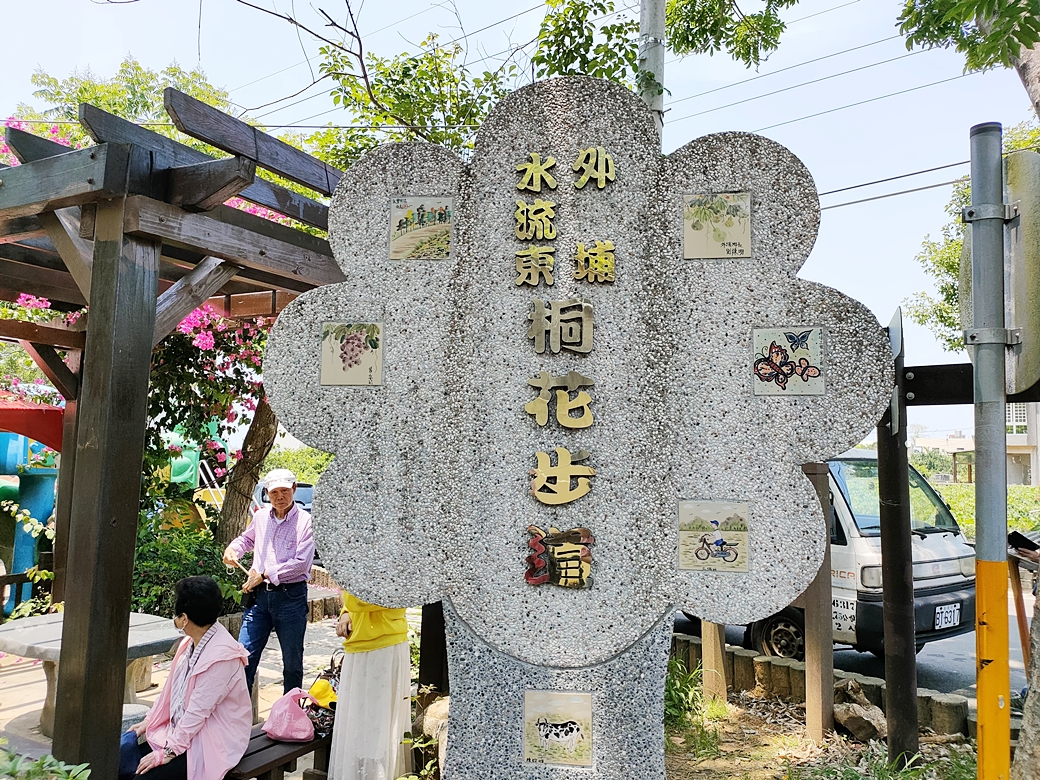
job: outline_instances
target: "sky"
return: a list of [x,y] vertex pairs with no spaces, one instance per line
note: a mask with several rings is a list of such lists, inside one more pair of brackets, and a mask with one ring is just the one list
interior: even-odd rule
[[[963,57],[947,49],[909,53],[895,26],[900,0],[804,0],[783,15],[788,24],[779,48],[756,71],[721,56],[667,57],[663,82],[669,91],[663,146],[666,153],[708,132],[756,131],[792,149],[814,176],[818,191],[825,192],[968,160],[970,127],[994,120],[1009,127],[1031,118],[1031,106],[1015,72],[1003,70],[963,76]],[[9,3],[4,13],[10,29],[26,33],[6,36],[0,85],[0,115],[11,116],[19,103],[34,104],[30,76],[38,67],[59,78],[88,68],[100,77],[111,76],[128,53],[150,68],[160,69],[175,61],[185,67],[201,66],[212,83],[228,89],[236,105],[269,125],[309,125],[349,121],[332,102],[325,82],[312,86],[320,43],[283,21],[232,0],[139,0],[108,5],[98,0],[49,0],[45,3]],[[820,197],[824,209],[818,240],[799,276],[831,286],[865,303],[885,326],[903,300],[933,285],[914,259],[925,237],[941,235],[950,186],[833,208],[851,201],[947,182],[967,173],[967,164]],[[501,52],[534,39],[545,8],[534,0],[511,4],[456,0],[455,5],[419,0],[398,0],[392,3],[355,0],[365,49],[385,57],[416,52],[427,33],[438,32],[442,41],[461,38],[471,66],[485,68],[502,61]],[[966,406],[910,408],[910,422],[936,437],[972,429],[972,408]],[[904,320],[907,365],[965,362],[966,355],[945,352],[928,330]],[[320,8],[339,20],[345,16],[343,0],[252,0],[257,6],[299,15],[300,20],[321,29]]]

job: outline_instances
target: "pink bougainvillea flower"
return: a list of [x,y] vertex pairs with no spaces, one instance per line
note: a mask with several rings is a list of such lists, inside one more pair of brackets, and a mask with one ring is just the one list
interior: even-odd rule
[[216,477],[221,478],[227,474],[227,470],[221,467],[217,467],[213,470]]
[[50,309],[51,305],[50,301],[43,297],[39,297],[24,293],[17,297],[16,303],[26,308],[38,310]]
[[226,453],[222,452],[218,452],[216,455],[216,460],[221,463],[225,463],[227,459]]
[[202,331],[195,336],[192,341],[193,345],[202,350],[210,350],[214,348],[215,342],[214,335],[210,332],[206,331]]

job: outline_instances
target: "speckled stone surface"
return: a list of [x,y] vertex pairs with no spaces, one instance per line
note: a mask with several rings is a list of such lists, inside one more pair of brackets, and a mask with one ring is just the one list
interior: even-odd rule
[[[647,780],[664,777],[663,695],[673,623],[670,615],[656,623],[625,652],[609,662],[587,668],[565,669],[529,665],[495,651],[472,632],[446,603],[445,614],[451,674],[451,703],[444,780],[573,780],[578,777],[599,780]],[[523,738],[524,694],[526,690],[587,692],[592,694],[592,767],[544,765],[524,762]]]
[[[499,653],[542,668],[583,668],[624,656],[676,604],[715,622],[740,623],[770,615],[803,591],[820,565],[825,529],[813,491],[798,466],[850,448],[877,424],[893,384],[891,356],[884,331],[865,307],[829,288],[795,277],[816,239],[820,210],[812,177],[788,150],[759,136],[731,133],[708,136],[662,158],[650,114],[636,96],[617,85],[587,78],[562,78],[534,84],[506,97],[487,118],[467,166],[448,152],[422,143],[378,148],[353,166],[338,187],[330,216],[332,246],[349,281],[303,294],[281,314],[270,337],[264,372],[268,395],[280,420],[301,440],[337,455],[315,492],[314,519],[319,548],[335,579],[363,599],[396,607],[447,598],[466,625]],[[748,573],[678,571],[677,507],[681,500],[747,502],[750,508]],[[755,396],[753,329],[822,327],[826,393],[814,396]],[[752,193],[751,258],[725,261],[682,260],[682,195],[728,191]],[[418,193],[455,196],[451,261],[388,261],[389,197]],[[381,321],[385,327],[382,388],[319,387],[318,356],[321,322]],[[524,578],[528,525],[591,529],[594,585],[589,591],[527,585]],[[527,333],[532,302],[586,297],[594,306],[594,348],[588,355],[536,353]],[[555,201],[555,240],[556,258],[553,287],[516,285],[515,252],[527,246],[513,235],[516,199]],[[593,379],[593,426],[578,431],[537,423],[523,408],[537,393],[526,382],[544,370],[557,377],[574,369]],[[596,474],[589,494],[567,505],[547,507],[528,494],[536,451],[587,449]],[[617,279],[612,285],[573,280],[575,244],[609,239],[616,245]],[[577,190],[570,163],[588,146],[603,146],[616,162],[616,181]],[[532,152],[555,158],[556,190],[518,192],[516,167]]]

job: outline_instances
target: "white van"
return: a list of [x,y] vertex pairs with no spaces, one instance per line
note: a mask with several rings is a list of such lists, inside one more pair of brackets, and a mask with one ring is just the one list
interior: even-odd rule
[[[877,452],[855,448],[830,461],[832,604],[834,642],[883,655],[882,583]],[[945,502],[916,470],[909,468],[915,620],[917,651],[928,643],[975,630],[975,551],[967,542]],[[804,658],[804,622],[801,608],[790,607],[746,627],[745,644],[764,655]]]

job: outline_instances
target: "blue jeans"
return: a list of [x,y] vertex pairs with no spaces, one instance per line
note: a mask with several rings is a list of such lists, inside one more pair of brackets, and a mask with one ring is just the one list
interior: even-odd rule
[[283,590],[268,591],[262,583],[256,590],[256,603],[244,613],[239,641],[250,655],[246,669],[246,681],[251,692],[262,651],[266,646],[272,629],[276,632],[282,653],[283,673],[283,692],[303,685],[303,649],[309,610],[307,600],[307,582],[287,584]]

